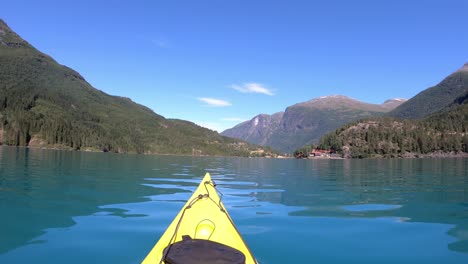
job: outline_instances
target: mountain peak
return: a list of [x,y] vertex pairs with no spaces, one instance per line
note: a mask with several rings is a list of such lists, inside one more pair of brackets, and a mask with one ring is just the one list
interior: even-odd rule
[[458,70],[456,71],[459,72],[468,72],[468,62],[466,63]]
[[239,124],[232,128],[225,130],[221,134],[225,136],[246,140],[246,141],[265,146],[268,142],[272,135],[278,128],[283,116],[284,112],[279,112],[271,115],[265,114],[260,114],[249,120]]
[[355,100],[351,98],[343,95],[330,95],[326,96],[322,96],[314,99],[317,100],[328,100],[332,99],[330,100],[337,99],[348,99]]
[[347,96],[341,95],[330,95],[326,96],[323,96],[312,99],[308,101],[299,103],[292,106],[293,107],[302,107],[324,109],[339,109],[344,108],[361,109],[365,108],[372,111],[386,111],[382,109],[377,109],[381,107],[380,106],[362,102],[356,99]]
[[314,98],[310,100],[296,104],[297,105],[309,106],[316,105],[328,105],[332,102],[349,101],[358,101],[354,99],[343,95],[326,95],[328,96],[323,96]]

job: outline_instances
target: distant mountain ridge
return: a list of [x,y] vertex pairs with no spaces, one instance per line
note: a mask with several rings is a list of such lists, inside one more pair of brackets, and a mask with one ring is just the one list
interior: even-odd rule
[[254,144],[265,146],[268,144],[268,140],[272,135],[279,127],[281,120],[283,116],[284,112],[279,112],[272,115],[262,114],[256,116],[250,120],[243,122],[235,127],[224,131],[222,134],[229,137],[242,139],[248,142],[258,142]]
[[390,111],[394,109],[402,104],[408,100],[409,99],[399,98],[395,98],[387,100],[381,105],[381,106],[389,110]]
[[347,96],[341,95],[330,95],[328,96],[324,96],[312,99],[308,101],[295,104],[290,107],[300,106],[313,107],[321,109],[337,109],[341,108],[360,109],[365,111],[378,112],[387,112],[389,108],[392,108],[392,105],[400,103],[405,101],[405,99],[398,99],[398,98],[386,100],[383,104],[374,104],[363,102]]
[[[384,116],[408,119],[421,119],[442,111],[451,111],[457,108],[458,102],[468,97],[468,62],[459,69],[447,77],[438,84],[421,92],[409,100],[398,98],[388,100],[380,105],[364,103],[346,96],[338,95],[324,96],[290,106],[285,111],[279,124],[269,128],[269,132],[262,135],[268,135],[260,140],[247,137],[246,131],[251,130],[250,124],[253,119],[223,132],[222,134],[246,140],[250,142],[267,146],[286,152],[290,152],[305,145],[316,144],[322,136],[350,122],[371,117]],[[435,122],[433,117],[431,123]],[[457,113],[464,113],[462,110]]]
[[225,137],[213,131],[182,120],[167,119],[144,106],[136,103],[127,98],[109,95],[91,86],[78,72],[59,64],[49,56],[36,49],[12,30],[4,21],[0,19],[0,144],[19,146],[34,146],[85,150],[158,154],[221,155],[247,156],[258,147],[239,140]]
[[413,119],[423,118],[433,113],[435,113],[452,104],[455,99],[468,93],[468,62],[459,69],[441,81],[440,83],[421,92],[389,113],[388,116]]
[[260,115],[253,118],[221,133],[223,135],[242,139],[252,143],[270,147],[285,152],[290,152],[306,144],[318,143],[321,136],[351,121],[366,117],[383,115],[405,101],[405,99],[391,99],[380,105],[362,102],[343,95],[331,95],[317,98],[304,102],[298,103],[289,107],[283,112],[276,113],[273,117],[266,115]]

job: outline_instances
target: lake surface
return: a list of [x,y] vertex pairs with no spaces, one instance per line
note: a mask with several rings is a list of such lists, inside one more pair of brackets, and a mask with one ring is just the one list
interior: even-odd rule
[[206,172],[210,172],[224,195],[223,201],[242,235],[260,263],[468,263],[468,159],[359,160],[293,160],[199,157],[154,156],[75,152],[5,147],[0,148],[0,263],[139,263],[154,245]]

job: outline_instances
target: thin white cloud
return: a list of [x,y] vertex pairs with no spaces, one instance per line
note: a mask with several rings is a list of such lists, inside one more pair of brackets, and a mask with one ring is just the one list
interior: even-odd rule
[[245,83],[241,85],[234,84],[230,87],[242,93],[257,93],[273,96],[274,94],[270,89],[266,88],[263,84],[257,83]]
[[217,107],[224,107],[233,105],[229,102],[224,100],[212,98],[200,97],[202,98],[197,98],[198,100],[203,102],[210,106]]
[[228,118],[222,118],[223,121],[236,122],[242,122],[246,120],[247,119],[242,118],[232,117]]

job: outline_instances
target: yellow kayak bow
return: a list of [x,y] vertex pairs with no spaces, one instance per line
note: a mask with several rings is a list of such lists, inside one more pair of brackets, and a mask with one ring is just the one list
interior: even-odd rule
[[166,264],[177,264],[181,263],[188,264],[195,264],[202,263],[206,264],[215,263],[235,263],[256,264],[257,262],[239,233],[222,202],[215,187],[216,186],[208,172],[196,190],[166,230],[160,239],[146,257],[142,263],[145,264],[153,263]]

